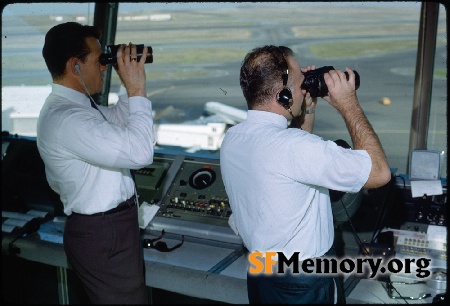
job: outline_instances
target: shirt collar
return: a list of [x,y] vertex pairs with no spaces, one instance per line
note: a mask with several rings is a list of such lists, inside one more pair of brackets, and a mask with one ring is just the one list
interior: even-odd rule
[[267,123],[271,123],[282,128],[287,128],[288,124],[287,120],[284,116],[271,112],[256,110],[248,110],[246,121],[258,123],[264,122]]
[[90,105],[89,99],[85,94],[65,86],[58,84],[53,83],[52,86],[52,93],[56,95],[61,96],[71,101],[72,102],[82,105]]

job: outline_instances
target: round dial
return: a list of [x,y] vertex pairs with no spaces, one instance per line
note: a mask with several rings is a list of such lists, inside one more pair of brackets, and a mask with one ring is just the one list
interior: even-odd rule
[[192,188],[197,189],[203,189],[208,187],[212,185],[214,182],[216,178],[216,173],[212,170],[208,168],[202,168],[192,173],[189,179],[189,184]]

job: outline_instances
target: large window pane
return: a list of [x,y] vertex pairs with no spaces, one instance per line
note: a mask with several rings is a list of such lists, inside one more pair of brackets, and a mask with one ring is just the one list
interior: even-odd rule
[[93,24],[94,3],[78,3],[74,4],[60,3],[28,3],[26,4],[10,4],[5,6],[2,12],[2,74],[2,131],[8,131],[13,134],[18,134],[24,136],[36,136],[36,124],[40,109],[51,90],[52,79],[47,69],[42,53],[46,33],[53,26],[63,22],[74,21],[84,24]]
[[[379,136],[387,153],[391,167],[398,168],[398,173],[406,173],[409,142],[420,14],[421,3],[378,3],[374,2],[348,3],[230,3],[226,5],[217,3],[164,5],[160,4],[120,4],[116,43],[125,43],[131,40],[152,45],[154,53],[154,63],[147,66],[149,95],[157,113],[161,113],[159,123],[183,122],[201,116],[206,102],[214,100],[246,111],[246,104],[239,87],[239,68],[244,55],[252,48],[266,44],[285,45],[293,48],[302,67],[314,64],[318,67],[330,65],[343,70],[347,65],[360,73],[361,85],[357,92],[361,104]],[[317,107],[315,133],[326,139],[344,139],[351,142],[340,114],[321,99]],[[445,51],[446,41],[438,39],[438,48]],[[442,93],[436,95],[445,96],[445,87],[440,85],[434,88]],[[112,89],[118,88],[118,79],[113,77]],[[445,113],[436,113],[440,120],[445,121]],[[445,100],[432,102],[445,107]],[[442,28],[445,24],[445,16],[439,20]]]
[[445,21],[447,18],[445,8],[441,5],[439,9],[439,21],[438,28],[437,45],[435,57],[434,78],[433,77],[432,97],[427,144],[427,148],[430,150],[444,151],[443,162],[441,169],[441,177],[447,177],[447,166],[448,158],[447,144],[448,119],[447,121],[448,103],[447,90],[448,86],[447,75],[448,77],[447,62],[447,56],[448,52],[447,47],[447,30]]
[[[212,3],[150,3],[120,3],[116,39],[115,43],[142,43],[153,47],[154,63],[146,65],[148,98],[153,102],[156,122],[160,127],[175,123],[180,147],[169,147],[180,152],[199,150],[197,145],[189,146],[198,135],[183,126],[188,123],[206,125],[211,118],[205,108],[207,102],[219,102],[246,112],[246,104],[239,86],[239,67],[246,53],[255,47],[267,44],[286,45],[293,49],[301,66],[314,65],[318,67],[330,65],[343,70],[347,65],[361,75],[361,85],[357,92],[362,107],[379,136],[388,156],[391,167],[398,168],[397,173],[407,173],[407,164],[414,84],[421,2],[359,2],[331,3],[312,2]],[[41,54],[45,33],[54,25],[68,21],[77,21],[83,24],[93,24],[94,3],[30,3],[6,5],[2,13],[2,130],[35,137],[35,124],[41,106],[50,90],[51,78]],[[447,69],[446,10],[441,4],[433,86],[428,149],[447,151]],[[350,141],[344,122],[338,112],[319,98],[314,132],[326,139],[342,139]],[[207,139],[213,149],[200,152],[217,155],[220,144],[216,138],[211,137]],[[113,71],[110,91],[111,97],[119,90],[120,80]],[[223,131],[214,126],[205,133],[219,135]],[[442,175],[446,177],[446,155]],[[115,99],[109,99],[110,104],[114,104]]]

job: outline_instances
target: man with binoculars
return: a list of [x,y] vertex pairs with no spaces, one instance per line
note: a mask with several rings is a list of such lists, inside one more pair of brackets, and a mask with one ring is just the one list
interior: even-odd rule
[[[378,138],[364,114],[356,97],[356,73],[347,68],[346,72],[328,69],[316,70],[314,66],[300,68],[292,50],[283,46],[263,46],[248,53],[241,66],[240,84],[249,109],[246,120],[228,129],[222,144],[220,153],[222,177],[232,211],[229,221],[230,225],[242,239],[250,253],[281,252],[287,259],[298,253],[298,261],[332,255],[332,245],[334,236],[333,219],[329,193],[329,189],[352,193],[356,193],[362,188],[376,188],[388,183],[391,177],[385,154]],[[338,295],[339,289],[338,282],[328,275],[315,273],[252,273],[250,268],[247,277],[248,300],[253,304],[282,304],[286,303],[301,304],[342,302]],[[342,148],[332,141],[326,141],[312,133],[318,95],[340,112],[347,125],[355,150]],[[292,120],[296,128],[288,128],[288,120]],[[307,76],[308,84],[304,83]]]
[[[140,242],[136,188],[129,169],[139,169],[153,162],[155,139],[152,114],[152,103],[146,98],[146,78],[144,65],[150,50],[143,48],[139,59],[135,45],[118,45],[115,63],[102,61],[105,57],[99,44],[100,33],[95,27],[69,22],[57,25],[47,32],[43,49],[43,56],[53,80],[52,90],[40,113],[37,129],[37,143],[40,154],[45,164],[46,177],[52,189],[59,194],[67,217],[64,232],[64,248],[69,262],[82,282],[92,304],[140,304],[147,303],[142,246]],[[91,96],[102,91],[104,72],[111,63],[113,64],[126,90],[115,107],[97,106]]]

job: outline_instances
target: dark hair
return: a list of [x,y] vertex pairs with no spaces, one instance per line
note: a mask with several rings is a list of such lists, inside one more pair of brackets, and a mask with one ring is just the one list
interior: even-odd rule
[[266,101],[275,95],[282,85],[282,76],[288,68],[287,58],[295,55],[289,47],[268,45],[266,46],[256,48],[246,55],[245,59],[243,60],[240,72],[240,85],[244,96],[247,102],[248,109],[254,109],[255,106],[262,105]]
[[72,57],[78,57],[83,63],[90,50],[86,42],[86,38],[91,37],[98,39],[101,37],[101,33],[99,29],[93,26],[84,25],[74,22],[67,22],[55,26],[48,31],[45,37],[45,43],[42,52],[44,58],[49,71],[54,79],[61,77],[64,73],[66,62]]

